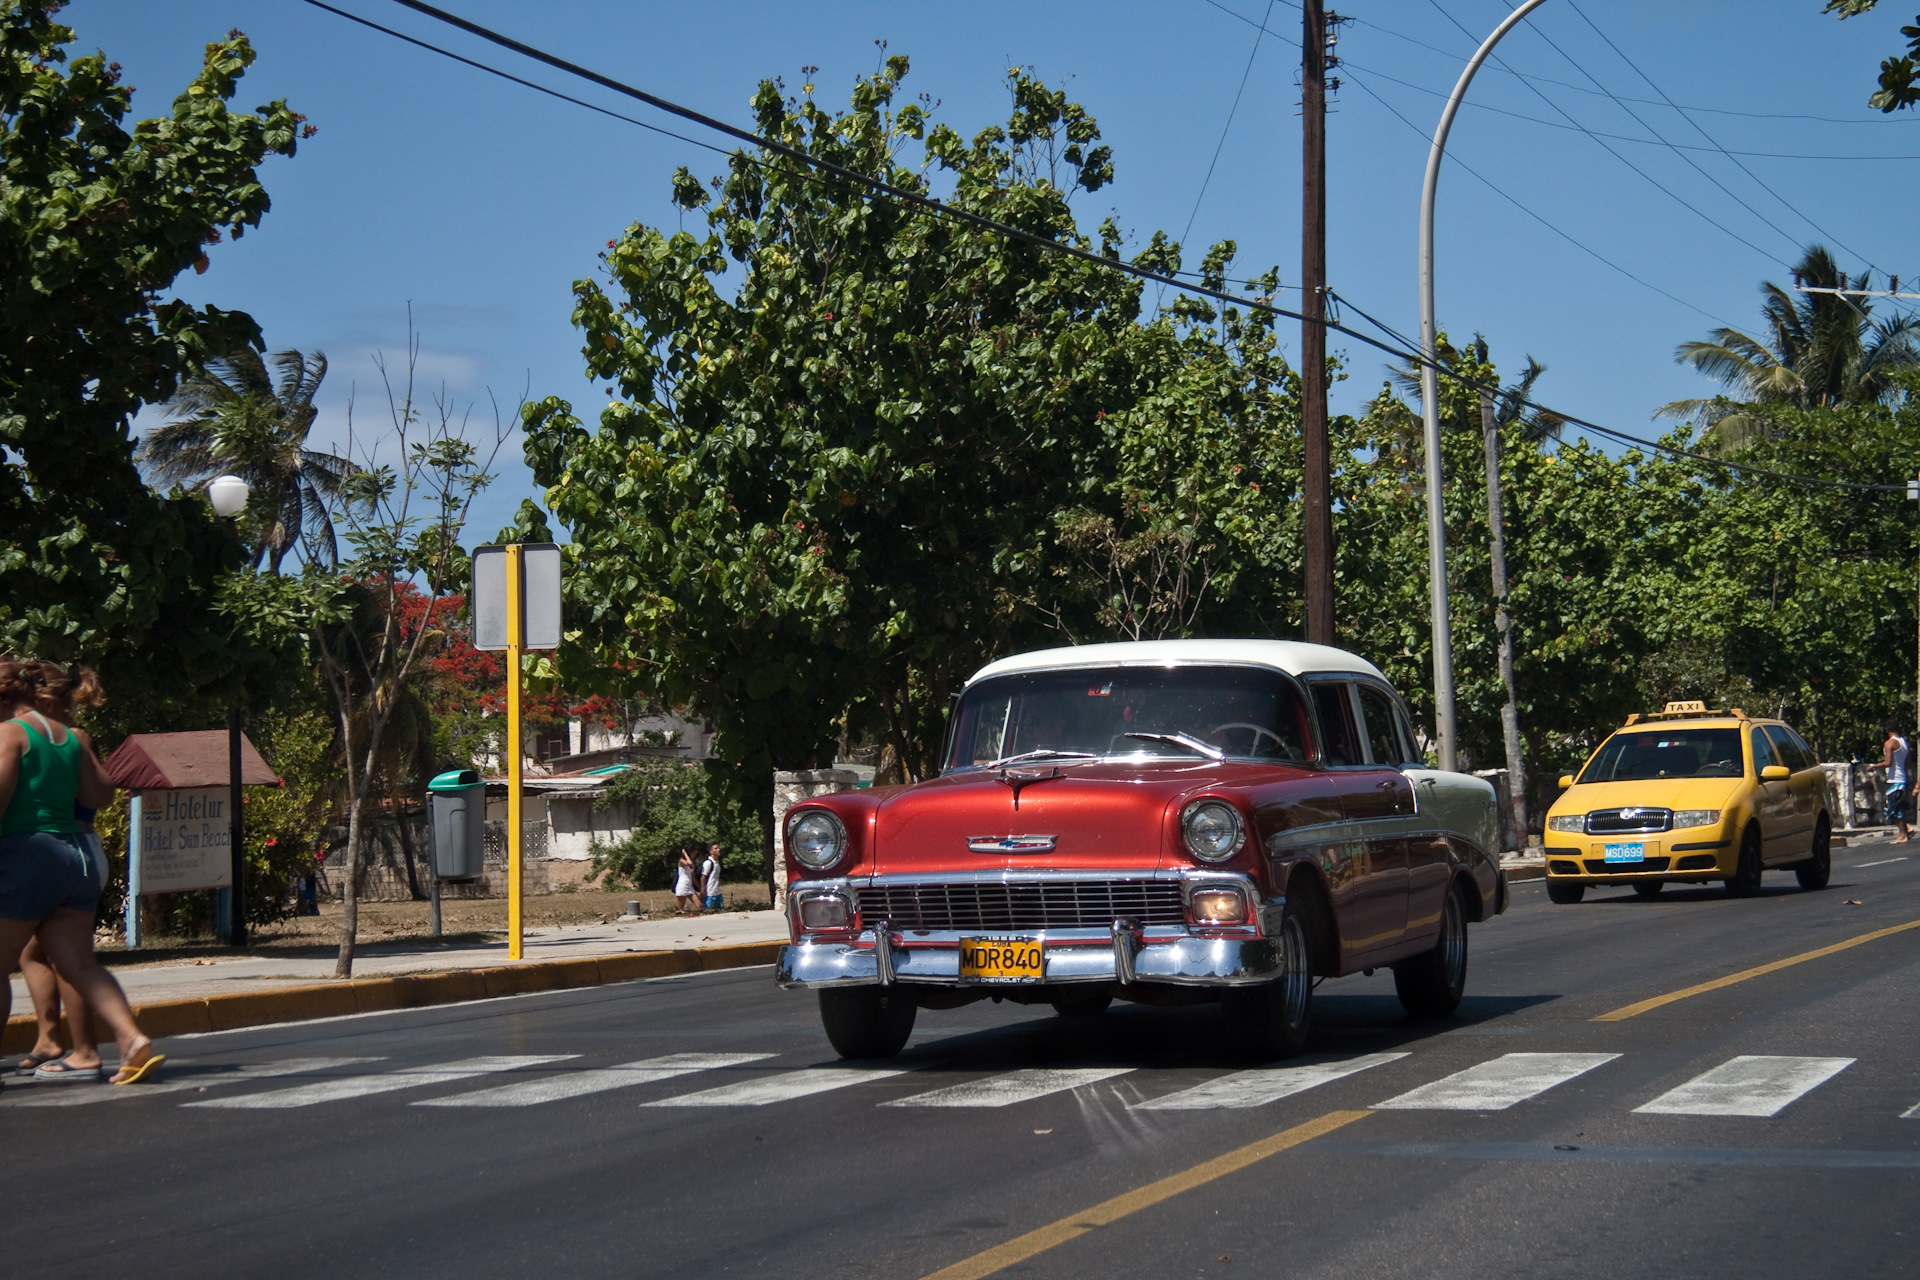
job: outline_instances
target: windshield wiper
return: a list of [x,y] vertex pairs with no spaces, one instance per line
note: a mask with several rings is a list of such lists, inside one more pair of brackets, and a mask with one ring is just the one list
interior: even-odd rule
[[1184,733],[1129,732],[1122,735],[1129,738],[1168,743],[1184,747],[1210,760],[1223,760],[1227,754],[1219,748]]
[[992,769],[997,769],[1019,763],[1046,760],[1073,759],[1099,759],[1095,753],[1044,748],[994,760],[985,767]]

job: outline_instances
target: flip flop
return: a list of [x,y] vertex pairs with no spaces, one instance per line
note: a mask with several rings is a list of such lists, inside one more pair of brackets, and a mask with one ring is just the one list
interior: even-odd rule
[[87,1081],[98,1082],[105,1078],[102,1066],[97,1064],[91,1067],[81,1067],[68,1064],[63,1058],[42,1063],[32,1074],[33,1080],[62,1082],[77,1081]]
[[113,1085],[130,1085],[138,1083],[157,1071],[165,1061],[165,1055],[149,1051],[148,1055],[136,1063],[122,1065],[111,1080]]
[[39,1055],[31,1052],[16,1065],[16,1074],[23,1075],[31,1075],[44,1063],[56,1061],[65,1056],[65,1050],[52,1055]]

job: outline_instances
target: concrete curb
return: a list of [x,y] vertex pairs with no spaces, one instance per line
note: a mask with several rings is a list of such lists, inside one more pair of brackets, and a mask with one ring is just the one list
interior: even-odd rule
[[[629,953],[382,978],[359,979],[135,1004],[134,1011],[143,1031],[156,1038],[405,1008],[427,1007],[532,992],[590,987],[640,979],[773,963],[784,940],[700,948]],[[11,1016],[0,1040],[0,1054],[24,1053],[32,1047],[35,1031],[31,1012]]]

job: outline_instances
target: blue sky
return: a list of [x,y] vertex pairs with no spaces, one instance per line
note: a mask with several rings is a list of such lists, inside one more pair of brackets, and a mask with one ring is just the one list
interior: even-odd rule
[[[1457,334],[1484,333],[1507,371],[1531,353],[1549,366],[1536,395],[1564,411],[1649,435],[1655,406],[1713,388],[1672,361],[1673,346],[1721,323],[1754,328],[1762,279],[1785,280],[1802,244],[1826,242],[1852,271],[1874,267],[1920,285],[1911,211],[1920,192],[1920,117],[1886,117],[1864,106],[1879,59],[1899,45],[1900,6],[1842,23],[1800,0],[1548,0],[1479,76],[1454,131],[1440,189],[1437,286],[1440,323]],[[463,405],[559,394],[592,416],[602,397],[583,375],[569,289],[627,224],[680,225],[666,194],[674,167],[720,173],[721,157],[487,76],[293,0],[78,0],[64,13],[83,51],[98,47],[126,66],[138,115],[161,114],[198,65],[203,44],[238,26],[261,54],[238,99],[244,107],[283,96],[321,129],[296,157],[264,168],[274,210],[242,242],[215,247],[209,272],[180,282],[180,296],[252,312],[273,348],[324,349],[331,361],[319,435],[339,439],[356,389],[358,430],[381,426],[375,352],[403,359],[409,305],[422,346],[420,375]],[[1298,10],[1285,0],[925,4],[441,0],[461,15],[744,127],[756,82],[814,66],[818,96],[830,105],[878,61],[878,39],[913,59],[907,89],[939,99],[939,116],[966,134],[1006,117],[1005,69],[1028,65],[1089,107],[1117,155],[1117,182],[1076,202],[1084,228],[1112,212],[1135,239],[1191,225],[1189,262],[1216,238],[1235,238],[1243,275],[1277,264],[1283,283],[1299,280]],[[1415,231],[1427,137],[1466,55],[1509,9],[1501,0],[1349,0],[1338,50],[1347,63],[1329,128],[1329,279],[1337,292],[1405,333],[1417,330]],[[379,0],[335,0],[341,8],[642,119],[674,122]],[[532,487],[515,453],[470,525],[470,541],[489,538]],[[1336,410],[1357,408],[1380,387],[1383,356],[1335,335],[1352,377],[1334,390]]]

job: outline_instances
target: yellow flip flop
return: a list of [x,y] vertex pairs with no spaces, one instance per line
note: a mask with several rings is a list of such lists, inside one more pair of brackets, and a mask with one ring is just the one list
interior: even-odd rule
[[148,1056],[136,1064],[122,1066],[110,1082],[115,1085],[132,1085],[140,1082],[156,1072],[166,1059],[163,1054],[149,1052]]

